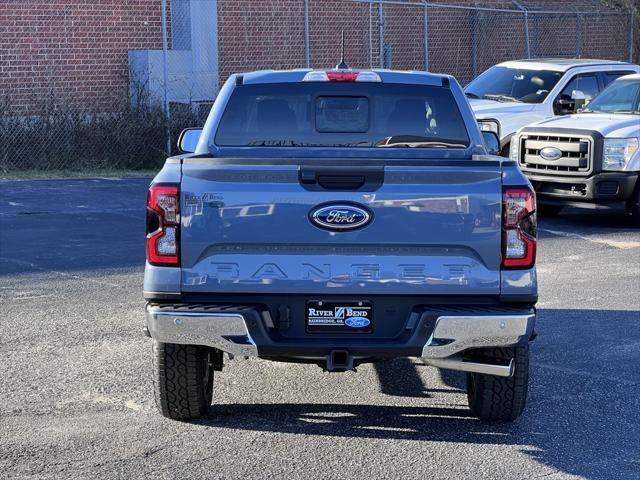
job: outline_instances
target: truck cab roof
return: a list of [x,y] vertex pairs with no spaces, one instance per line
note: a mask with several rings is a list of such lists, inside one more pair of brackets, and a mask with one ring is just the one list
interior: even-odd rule
[[627,62],[607,60],[593,59],[559,58],[540,58],[538,59],[526,59],[504,62],[497,65],[509,68],[520,68],[530,70],[552,70],[565,72],[573,68],[603,66],[629,66],[634,65]]
[[236,74],[236,84],[242,85],[247,84],[282,83],[292,83],[304,81],[308,73],[315,72],[330,72],[373,73],[379,77],[381,82],[386,83],[393,83],[438,86],[447,86],[450,84],[452,77],[448,75],[431,73],[422,71],[403,71],[383,69],[354,69],[340,70],[328,68],[326,69],[302,69],[280,70],[262,70]]
[[635,74],[631,74],[623,76],[618,78],[618,80],[640,80],[640,73],[633,73]]

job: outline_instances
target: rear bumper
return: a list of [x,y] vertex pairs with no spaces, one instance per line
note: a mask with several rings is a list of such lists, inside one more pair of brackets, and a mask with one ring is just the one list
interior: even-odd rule
[[148,305],[146,311],[146,323],[151,337],[160,342],[167,343],[210,346],[234,355],[245,356],[258,356],[257,347],[250,335],[246,324],[253,322],[257,312],[252,309],[231,312],[213,308],[190,309],[183,305]]
[[149,304],[146,311],[146,322],[150,335],[159,342],[210,346],[233,355],[315,362],[321,362],[336,350],[347,352],[358,363],[365,360],[399,357],[421,357],[437,366],[436,360],[456,357],[467,349],[510,346],[528,342],[533,336],[535,321],[535,310],[531,307],[503,307],[471,306],[447,308],[428,307],[418,310],[414,309],[402,325],[397,335],[392,338],[382,338],[367,334],[320,335],[312,334],[291,338],[281,335],[268,310],[255,306],[238,306],[167,304]]
[[631,198],[638,180],[638,172],[602,172],[586,177],[582,177],[554,175],[538,175],[525,172],[531,182],[541,203],[576,206],[586,208],[603,208],[624,206],[625,202]]

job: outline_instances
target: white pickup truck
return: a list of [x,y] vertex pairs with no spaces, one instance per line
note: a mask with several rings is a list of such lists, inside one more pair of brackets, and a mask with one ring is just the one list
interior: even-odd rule
[[569,59],[536,59],[504,62],[490,68],[467,85],[464,90],[482,130],[495,132],[501,140],[501,155],[509,157],[511,139],[517,130],[529,124],[557,116],[575,113],[579,109],[585,106],[609,84],[621,76],[640,72],[640,65],[607,60]]
[[517,162],[534,187],[541,205],[540,214],[555,215],[566,205],[585,208],[624,208],[640,226],[640,74],[632,74],[618,79],[611,84],[592,102],[578,114],[544,120],[520,129],[511,140],[511,158]]

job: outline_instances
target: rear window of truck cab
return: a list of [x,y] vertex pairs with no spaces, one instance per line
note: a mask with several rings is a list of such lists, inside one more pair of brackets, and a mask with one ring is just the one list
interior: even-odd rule
[[469,146],[468,133],[454,97],[448,88],[433,86],[355,82],[345,83],[298,82],[290,83],[243,85],[235,88],[228,102],[215,135],[216,146],[313,147],[371,147],[464,148]]

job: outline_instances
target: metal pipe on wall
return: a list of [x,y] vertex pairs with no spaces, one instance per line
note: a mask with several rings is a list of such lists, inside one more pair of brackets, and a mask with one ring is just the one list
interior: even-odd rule
[[629,62],[633,62],[634,46],[634,38],[635,20],[635,16],[632,12],[630,15],[630,20],[629,37],[628,41],[629,45]]
[[166,126],[166,134],[167,138],[166,143],[166,151],[167,155],[171,155],[171,143],[169,122],[170,118],[168,90],[168,66],[167,57],[168,53],[167,22],[166,16],[167,10],[167,4],[166,0],[161,0],[161,19],[163,62],[163,93],[164,97],[163,101]]
[[379,0],[378,5],[378,13],[379,35],[379,50],[380,68],[385,68],[384,59],[384,27],[383,8],[383,4],[382,0]]
[[425,71],[429,71],[429,53],[428,30],[428,2],[425,0],[423,6],[423,24],[424,46],[424,57]]
[[310,54],[309,31],[309,0],[304,0],[304,30],[305,52],[305,58],[306,68],[310,68]]

